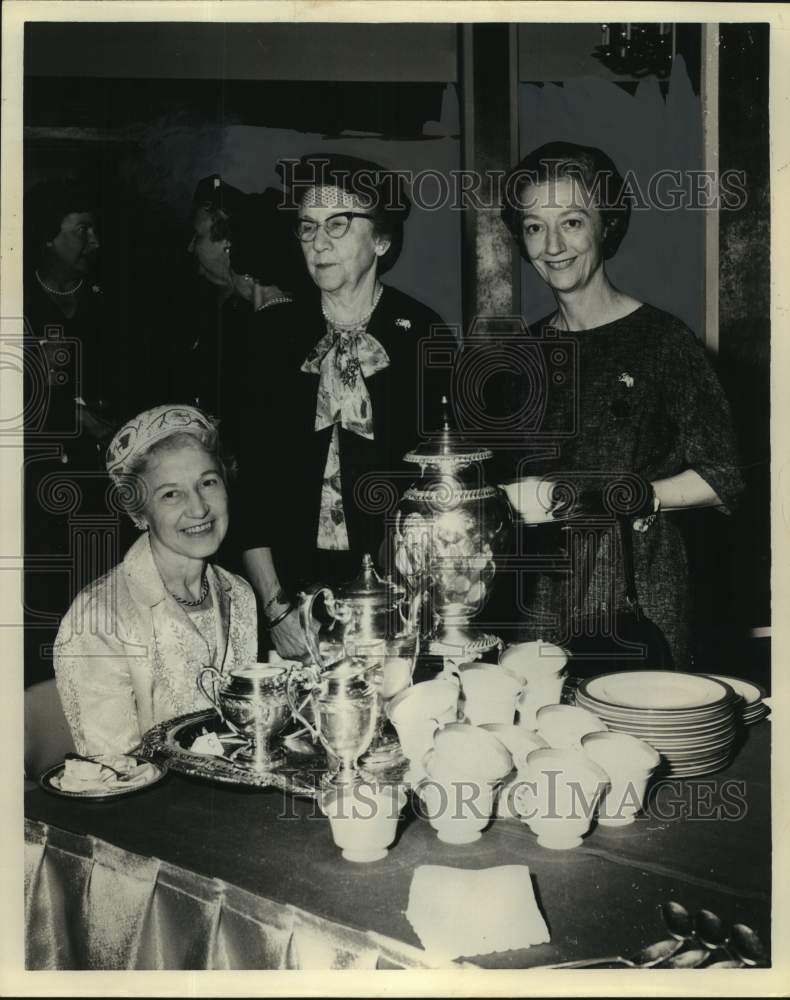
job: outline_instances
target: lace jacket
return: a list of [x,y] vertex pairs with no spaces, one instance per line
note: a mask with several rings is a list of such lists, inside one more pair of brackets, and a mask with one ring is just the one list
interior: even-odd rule
[[[196,686],[200,670],[211,662],[209,645],[184,610],[167,591],[155,566],[147,533],[134,543],[121,563],[81,591],[62,620],[54,650],[54,664],[57,684],[64,711],[80,754],[126,752],[137,745],[142,735],[154,724],[185,713],[211,707]],[[206,571],[217,624],[217,649],[215,665],[224,673],[234,663],[255,661],[257,654],[257,616],[253,592],[246,580],[210,564]]]

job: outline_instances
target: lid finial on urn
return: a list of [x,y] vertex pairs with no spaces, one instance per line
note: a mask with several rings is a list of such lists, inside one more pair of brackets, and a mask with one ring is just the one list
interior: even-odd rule
[[493,454],[490,448],[478,445],[468,440],[455,428],[451,415],[451,406],[447,395],[441,395],[441,426],[429,435],[427,439],[404,456],[404,461],[417,464],[423,467],[437,467],[441,469],[452,467],[461,467],[490,459]]

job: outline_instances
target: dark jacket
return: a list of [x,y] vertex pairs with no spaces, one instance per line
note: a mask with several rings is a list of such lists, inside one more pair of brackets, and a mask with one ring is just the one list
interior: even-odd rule
[[[272,547],[281,582],[292,588],[325,576],[327,559],[315,549],[322,483],[332,428],[314,431],[318,376],[300,371],[308,352],[326,332],[318,297],[260,312],[260,329],[253,335],[245,393],[250,408],[240,435],[238,452],[240,475],[237,491],[242,521],[242,548]],[[373,410],[374,436],[371,441],[340,427],[341,483],[351,555],[337,558],[339,578],[356,569],[364,552],[377,553],[385,534],[386,523],[404,489],[420,474],[415,466],[402,462],[403,455],[436,426],[440,400],[448,381],[446,371],[426,369],[423,351],[432,327],[443,323],[431,309],[387,285],[366,329],[382,344],[390,359],[389,367],[366,380]]]

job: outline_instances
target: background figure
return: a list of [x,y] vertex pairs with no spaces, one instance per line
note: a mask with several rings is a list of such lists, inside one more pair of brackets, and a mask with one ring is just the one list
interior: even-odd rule
[[[525,521],[549,526],[527,529],[526,552],[553,551],[565,564],[559,571],[537,575],[523,628],[528,637],[553,639],[585,655],[584,636],[604,637],[615,660],[619,651],[610,631],[619,610],[625,609],[625,567],[620,536],[613,530],[617,516],[624,518],[633,547],[637,594],[648,617],[664,631],[677,670],[692,668],[689,633],[690,599],[686,550],[678,510],[714,506],[728,513],[736,506],[742,487],[728,405],[700,342],[680,320],[613,287],[604,263],[616,252],[629,225],[630,203],[623,199],[623,181],[610,158],[596,148],[559,142],[542,145],[513,168],[506,182],[506,201],[501,213],[523,254],[554,293],[556,310],[533,325],[532,335],[545,338],[547,330],[560,331],[553,348],[574,346],[576,361],[571,394],[565,382],[547,384],[541,425],[524,430],[525,457],[532,431],[548,436],[556,455],[514,462],[510,492]],[[513,382],[512,413],[535,387]],[[589,651],[601,652],[600,642]]]
[[273,315],[268,336],[257,338],[246,399],[254,402],[243,419],[240,452],[240,495],[244,509],[244,565],[279,653],[295,657],[306,651],[294,605],[296,590],[311,582],[335,583],[355,577],[365,551],[377,559],[384,537],[386,516],[415,472],[404,467],[401,456],[417,443],[424,425],[433,426],[423,401],[439,403],[442,387],[419,382],[422,368],[420,343],[441,320],[432,310],[378,279],[398,259],[410,206],[397,177],[371,162],[343,155],[326,153],[304,157],[287,181],[299,210],[295,234],[316,293]]
[[168,397],[196,404],[222,421],[224,441],[231,452],[235,446],[235,406],[239,402],[238,383],[247,352],[245,345],[250,319],[258,311],[290,300],[300,281],[301,263],[295,255],[286,217],[278,206],[282,194],[270,188],[262,194],[246,194],[213,175],[199,182],[193,200],[192,234],[187,247],[193,261],[193,276],[187,287],[186,313],[174,319],[169,333],[174,337],[173,380]]
[[28,684],[51,675],[51,648],[61,615],[85,581],[109,568],[117,558],[121,543],[119,517],[107,516],[103,454],[124,406],[124,388],[118,372],[123,370],[123,347],[111,322],[104,291],[96,276],[100,244],[94,192],[76,181],[63,179],[43,182],[30,190],[25,198],[24,350],[25,450],[24,546],[27,559],[24,584],[25,624],[25,671]]

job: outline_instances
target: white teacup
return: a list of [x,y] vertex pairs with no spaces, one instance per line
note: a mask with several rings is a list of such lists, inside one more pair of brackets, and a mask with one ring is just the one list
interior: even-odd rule
[[447,780],[438,776],[441,772],[434,769],[433,762],[430,758],[425,763],[427,777],[417,786],[416,790],[425,808],[425,813],[439,840],[451,844],[468,844],[479,840],[492,815],[497,782],[476,778],[461,780]]
[[523,820],[537,836],[539,845],[552,849],[571,849],[580,845],[584,835],[589,829],[597,802],[609,784],[608,774],[579,750],[538,749],[529,755],[526,767],[519,776],[522,780],[513,790],[513,801]]
[[428,749],[432,746],[434,734],[442,725],[456,721],[459,692],[457,684],[443,679],[421,682],[400,692],[387,705],[386,711],[396,730],[404,754],[412,763],[421,761]]
[[502,654],[499,661],[502,668],[525,682],[525,687],[518,701],[518,724],[531,731],[536,728],[536,712],[544,706],[559,703],[564,682],[564,672],[568,659],[567,652],[554,644],[541,641],[532,641],[510,645]]
[[558,676],[567,667],[568,655],[565,650],[554,644],[539,640],[509,645],[502,653],[498,663],[507,671],[527,682]]
[[529,524],[538,524],[552,521],[553,494],[553,483],[549,480],[534,476],[524,478],[511,483],[501,484],[501,488],[505,491],[514,510]]
[[536,714],[538,732],[554,749],[566,749],[581,750],[581,739],[589,733],[608,731],[608,726],[592,713],[581,707],[555,704],[541,707]]
[[484,664],[461,665],[458,671],[463,695],[463,709],[468,720],[474,725],[478,726],[491,723],[510,724],[514,723],[517,699],[523,688],[523,682],[496,665]]
[[636,815],[642,808],[648,781],[652,773],[660,762],[660,754],[646,742],[628,734],[612,732],[597,732],[585,735],[581,742],[583,751],[609,775],[611,785],[599,808],[598,823],[603,826],[624,826],[633,823]]
[[518,725],[528,730],[533,730],[537,728],[537,714],[540,709],[549,705],[559,705],[564,681],[563,675],[558,675],[529,681],[519,698],[517,703],[518,711]]
[[519,770],[523,769],[526,764],[527,756],[534,750],[549,747],[547,741],[536,732],[515,725],[493,724],[485,724],[479,728],[491,733],[501,741],[511,754],[514,766]]
[[513,769],[513,761],[510,751],[496,735],[468,723],[455,723],[446,726],[435,734],[433,742],[433,776],[442,777],[449,780],[476,778],[487,780],[500,780]]
[[395,840],[399,815],[406,801],[406,794],[402,788],[392,785],[379,786],[365,783],[331,790],[324,793],[319,800],[320,808],[328,818],[335,844],[342,849],[342,856],[347,860],[360,863],[368,863],[385,858],[389,847]]

